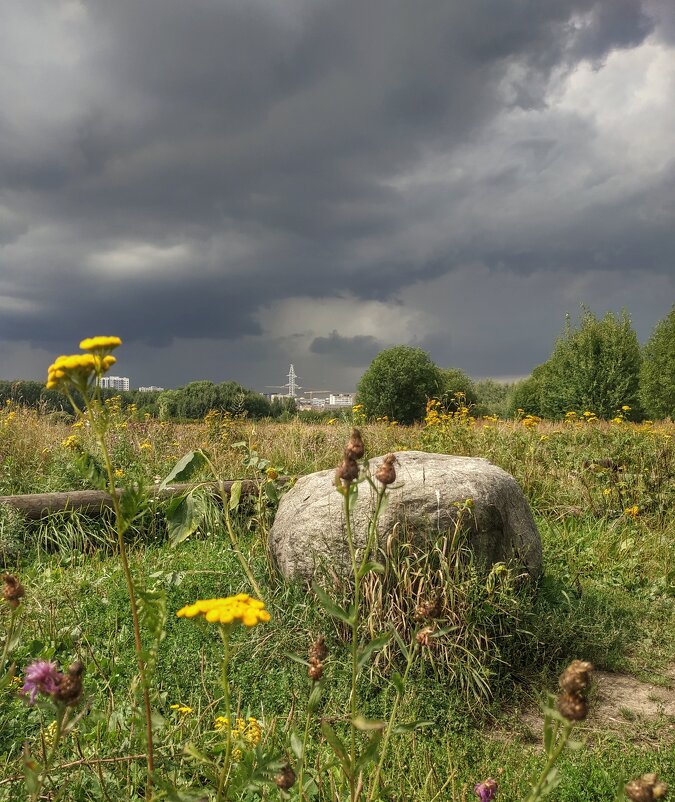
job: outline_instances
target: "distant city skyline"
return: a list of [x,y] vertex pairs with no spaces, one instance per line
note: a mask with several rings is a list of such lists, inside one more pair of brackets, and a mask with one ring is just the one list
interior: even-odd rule
[[292,362],[306,386],[351,391],[375,355],[389,345],[408,344],[423,348],[442,367],[457,367],[474,377],[521,378],[548,357],[566,318],[586,303],[598,316],[627,307],[642,343],[675,302],[675,4],[670,0],[504,0],[481,3],[428,0],[422,5],[398,0],[199,0],[190,4],[166,0],[52,0],[48,3],[5,3],[0,31],[0,312],[0,376],[40,379],[57,354],[74,352],[83,337],[112,333],[124,339],[114,370],[146,386],[178,387],[195,380],[234,380],[259,391],[279,381]]

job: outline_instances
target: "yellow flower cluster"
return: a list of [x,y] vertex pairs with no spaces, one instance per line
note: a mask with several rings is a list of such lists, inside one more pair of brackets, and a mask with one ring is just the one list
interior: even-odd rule
[[[260,741],[262,736],[262,726],[255,717],[250,717],[246,720],[239,718],[235,719],[235,724],[231,731],[232,739],[240,739],[248,748],[255,748]],[[223,716],[219,716],[215,719],[214,726],[214,730],[221,730],[226,729],[229,725],[229,720]]]
[[638,505],[634,505],[631,507],[629,507],[624,510],[625,515],[634,519],[639,515],[639,509]]
[[456,411],[447,411],[438,399],[430,399],[426,406],[425,427],[439,427],[443,428],[447,425],[452,424],[462,424],[472,428],[476,422],[476,418],[470,414],[470,407],[466,405],[464,393],[455,393],[453,396],[456,407]]
[[178,714],[186,715],[192,713],[192,708],[186,705],[180,704],[173,704],[169,706],[172,710],[176,710]]
[[121,345],[122,341],[119,337],[113,336],[95,336],[97,337],[87,338],[81,341],[80,345],[80,349],[86,351],[109,351]]
[[94,337],[83,340],[80,344],[81,349],[90,353],[59,356],[48,369],[48,377],[46,385],[47,389],[55,389],[61,386],[69,384],[82,388],[94,376],[98,377],[105,372],[116,362],[116,358],[110,355],[110,351],[121,344],[121,339],[117,337]]
[[177,617],[193,618],[201,615],[210,623],[230,624],[239,621],[248,627],[252,627],[262,622],[267,622],[271,619],[269,612],[265,610],[265,605],[263,601],[251,598],[248,594],[242,593],[231,597],[201,600],[180,609],[177,613]]

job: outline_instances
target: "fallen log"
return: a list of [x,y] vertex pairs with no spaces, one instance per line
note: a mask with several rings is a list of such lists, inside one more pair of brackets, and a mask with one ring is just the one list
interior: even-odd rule
[[[20,495],[0,496],[0,504],[6,504],[21,512],[27,519],[36,520],[55,512],[75,510],[91,515],[101,514],[103,510],[112,507],[112,499],[107,491],[97,490],[74,490],[62,492]],[[219,483],[214,481],[199,484],[179,483],[164,487],[154,486],[148,489],[149,498],[160,500],[185,494],[196,487],[203,487],[210,491],[217,498],[219,494]],[[254,495],[259,491],[260,482],[256,480],[244,479],[222,481],[223,492],[229,496],[234,481],[241,481],[241,496]],[[279,477],[276,482],[283,484],[289,481],[289,477]],[[122,489],[117,489],[116,493],[120,498]]]

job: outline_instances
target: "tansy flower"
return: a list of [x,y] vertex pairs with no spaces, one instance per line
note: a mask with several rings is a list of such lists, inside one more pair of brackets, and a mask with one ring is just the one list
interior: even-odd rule
[[81,341],[80,348],[85,351],[109,351],[121,345],[122,341],[119,337],[113,336],[95,336],[97,337],[87,338]]
[[624,512],[625,515],[634,519],[639,515],[639,509],[638,505],[633,505],[633,506],[625,509]]
[[188,706],[180,704],[173,704],[169,706],[172,710],[176,710],[179,713],[184,715],[192,713],[192,708]]
[[252,627],[262,622],[269,622],[270,614],[266,611],[264,602],[250,597],[248,594],[242,593],[231,597],[201,600],[182,608],[175,614],[179,617],[193,618],[201,615],[209,623],[219,623],[228,625],[239,621],[248,627]]

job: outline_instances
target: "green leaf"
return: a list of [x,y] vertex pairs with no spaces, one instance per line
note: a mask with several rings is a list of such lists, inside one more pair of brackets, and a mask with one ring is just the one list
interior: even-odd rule
[[403,696],[405,689],[405,685],[404,681],[402,677],[399,672],[394,672],[391,679],[392,683],[395,687],[399,695]]
[[392,730],[393,734],[400,734],[414,731],[431,726],[435,723],[432,721],[423,721],[415,721],[403,723],[400,723],[394,726]]
[[381,574],[385,574],[385,566],[378,562],[374,561],[367,561],[361,568],[358,573],[360,579],[365,576],[370,572]]
[[168,533],[171,546],[176,546],[185,540],[198,529],[204,519],[207,508],[204,498],[199,495],[195,495],[195,491],[190,491],[175,508],[171,514],[167,514]]
[[311,666],[309,662],[303,658],[288,652],[283,652],[282,655],[296,663],[307,667]]
[[321,725],[321,730],[336,757],[337,757],[345,773],[349,776],[351,767],[351,763],[347,749],[339,737],[328,723],[324,722]]
[[325,610],[332,616],[351,626],[353,624],[353,620],[354,611],[351,615],[346,611],[335,603],[321,587],[314,582],[312,584],[312,588]]
[[366,766],[367,764],[376,760],[383,731],[379,730],[374,732],[368,741],[366,746],[356,760],[356,770],[360,769]]
[[348,491],[348,510],[350,514],[353,511],[356,505],[358,498],[358,483],[354,481],[350,483]]
[[403,640],[400,634],[394,628],[392,631],[393,636],[397,643],[406,662],[408,662],[410,658],[410,651],[407,645]]
[[375,651],[379,651],[381,649],[388,643],[391,638],[391,633],[384,633],[371,641],[361,649],[359,651],[357,655],[357,669],[360,671],[368,662]]
[[386,722],[381,720],[370,720],[359,714],[352,721],[353,726],[357,729],[364,732],[373,731],[382,731],[386,725]]
[[315,682],[308,701],[308,712],[313,713],[317,711],[321,697],[322,692],[322,688],[321,684],[317,682],[316,684]]
[[292,730],[290,736],[290,746],[293,753],[298,761],[302,761],[303,757],[303,744],[301,740],[297,734],[295,730]]
[[123,489],[120,500],[121,518],[120,522],[123,532],[127,530],[134,520],[140,516],[144,510],[147,503],[147,495],[144,488],[139,483],[136,483]]
[[269,501],[275,504],[278,502],[278,493],[276,485],[273,482],[267,481],[264,486],[265,492]]
[[229,510],[235,510],[238,508],[240,501],[242,489],[242,482],[239,480],[233,482],[230,491]]
[[205,452],[198,450],[189,452],[185,455],[176,463],[174,467],[161,483],[159,487],[160,491],[165,489],[170,484],[186,481],[205,465],[207,461]]
[[203,753],[198,750],[193,744],[187,743],[184,747],[184,752],[191,757],[199,762],[207,764],[212,764],[210,758]]

